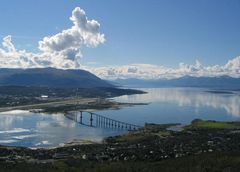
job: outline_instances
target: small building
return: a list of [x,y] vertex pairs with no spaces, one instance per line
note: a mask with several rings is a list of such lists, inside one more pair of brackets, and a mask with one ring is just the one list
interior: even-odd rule
[[41,95],[41,99],[45,100],[48,99],[48,95]]

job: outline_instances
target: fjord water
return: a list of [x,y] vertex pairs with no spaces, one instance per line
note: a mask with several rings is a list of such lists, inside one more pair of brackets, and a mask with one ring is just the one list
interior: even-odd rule
[[127,95],[122,96],[114,99],[116,101],[122,102],[137,103],[149,103],[146,105],[139,105],[137,106],[124,108],[120,110],[111,110],[105,111],[100,113],[115,119],[123,120],[140,125],[144,125],[144,123],[178,123],[187,124],[191,122],[192,120],[197,118],[202,119],[224,121],[234,121],[240,119],[240,91],[220,91],[201,88],[145,88],[147,89],[140,89],[148,93],[147,94]]
[[37,113],[33,113],[28,111],[16,110],[13,111],[5,112],[0,113],[0,145],[15,146],[19,146],[35,148],[44,148],[61,146],[65,143],[71,142],[76,139],[78,142],[86,140],[88,141],[99,142],[105,137],[118,134],[123,131],[109,130],[104,129],[98,130],[100,129],[84,126],[79,124],[74,121],[70,120],[63,115],[65,114],[53,114]]
[[[149,93],[146,94],[128,95],[114,98],[114,101],[134,103],[148,103],[145,105],[137,105],[115,110],[110,110],[98,111],[97,113],[113,119],[143,126],[146,122],[151,123],[181,123],[186,124],[197,118],[204,119],[226,121],[235,121],[240,119],[240,92],[226,91],[221,92],[217,91],[209,92],[211,90],[196,88],[149,88],[147,89],[141,89]],[[126,132],[119,130],[112,130],[108,129],[87,127],[67,118],[62,114],[54,114],[34,113],[26,111],[11,111],[0,113],[0,145],[17,146],[25,146],[34,148],[39,147],[53,147],[60,146],[64,143],[69,142],[75,139],[80,140],[100,141],[105,137],[120,134]]]

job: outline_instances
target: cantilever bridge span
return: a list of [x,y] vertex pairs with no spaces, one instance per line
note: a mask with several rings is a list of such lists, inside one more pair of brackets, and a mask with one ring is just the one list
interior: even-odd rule
[[117,129],[126,130],[135,130],[143,127],[141,126],[140,126],[124,122],[112,119],[92,112],[84,111],[76,111],[72,112],[69,112],[65,114],[66,117],[80,124],[92,127],[101,128]]

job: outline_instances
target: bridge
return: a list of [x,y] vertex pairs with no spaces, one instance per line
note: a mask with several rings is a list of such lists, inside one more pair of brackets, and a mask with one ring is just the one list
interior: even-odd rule
[[128,131],[135,130],[143,127],[141,126],[140,126],[124,122],[116,120],[106,117],[102,115],[91,112],[85,111],[72,111],[74,112],[69,112],[63,115],[69,119],[73,120],[79,124],[91,127],[102,128],[114,129],[125,130],[130,130]]

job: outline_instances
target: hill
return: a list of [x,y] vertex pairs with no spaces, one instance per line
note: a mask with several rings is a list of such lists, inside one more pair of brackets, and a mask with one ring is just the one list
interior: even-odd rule
[[114,87],[113,85],[99,78],[93,74],[87,71],[83,70],[67,70],[52,68],[43,68],[21,69],[15,69],[1,68],[0,71],[0,86],[7,86],[11,85],[18,86],[31,86],[54,87],[72,87],[85,88],[108,87]]

